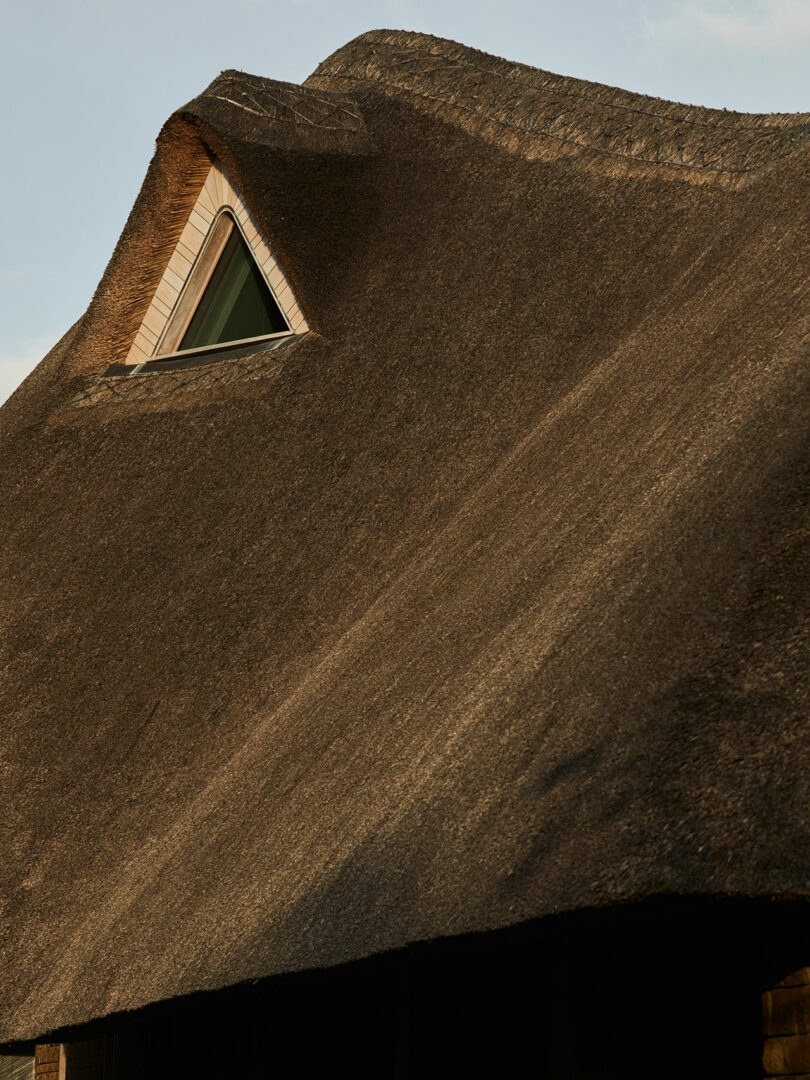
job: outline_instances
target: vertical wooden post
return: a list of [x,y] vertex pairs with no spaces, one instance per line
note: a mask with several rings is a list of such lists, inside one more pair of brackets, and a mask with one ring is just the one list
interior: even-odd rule
[[71,1043],[38,1044],[35,1049],[35,1080],[105,1080],[105,1039],[97,1039]]
[[763,1032],[764,1036],[763,1059],[764,1076],[769,1077],[788,1077],[792,1080],[810,1080],[810,968],[802,968],[782,980],[772,989],[763,994]]
[[60,1073],[60,1044],[55,1043],[37,1044],[35,1048],[35,1080],[61,1080]]

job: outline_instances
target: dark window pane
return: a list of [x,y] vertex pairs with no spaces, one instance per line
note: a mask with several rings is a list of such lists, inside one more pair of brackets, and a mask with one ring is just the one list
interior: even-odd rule
[[180,351],[286,331],[288,327],[238,229],[235,225],[179,346]]

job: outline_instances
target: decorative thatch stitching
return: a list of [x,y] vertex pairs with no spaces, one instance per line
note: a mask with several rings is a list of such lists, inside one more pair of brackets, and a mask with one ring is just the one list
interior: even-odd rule
[[362,115],[354,103],[340,95],[284,83],[261,79],[241,73],[229,71],[222,73],[200,97],[222,101],[262,118],[307,127],[338,131],[366,132],[366,127]]
[[608,154],[644,162],[733,174],[747,173],[788,157],[810,144],[810,114],[767,116],[694,108],[560,76],[506,61],[427,35],[383,31],[366,34],[336,52],[317,68],[310,81],[372,82],[392,91],[405,91],[427,101],[447,105],[506,127]]

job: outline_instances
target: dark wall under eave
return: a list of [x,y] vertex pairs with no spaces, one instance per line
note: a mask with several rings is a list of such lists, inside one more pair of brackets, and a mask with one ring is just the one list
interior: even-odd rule
[[335,969],[284,976],[213,993],[178,999],[58,1036],[72,1042],[90,1037],[105,1041],[104,1080],[231,1080],[237,1074],[247,1080],[319,1080],[324,1076],[349,1080],[435,1080],[531,1076],[541,1080],[712,1080],[760,1080],[762,1033],[760,995],[775,979],[810,955],[810,925],[806,908],[721,901],[660,900],[613,911],[577,913],[501,931],[418,945]]

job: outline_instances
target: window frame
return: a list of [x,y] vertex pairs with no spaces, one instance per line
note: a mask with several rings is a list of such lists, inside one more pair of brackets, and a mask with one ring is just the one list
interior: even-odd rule
[[[162,362],[217,351],[294,335],[289,318],[257,260],[233,207],[227,204],[219,208],[213,219],[200,249],[148,363]],[[286,325],[287,330],[251,337],[231,340],[185,349],[178,349],[174,347],[181,342],[202,298],[226,245],[235,230],[237,230],[249,255],[259,270],[261,277]],[[227,221],[231,227],[223,227]]]

